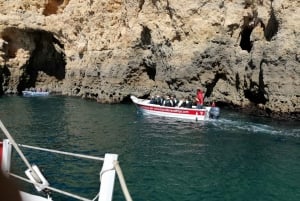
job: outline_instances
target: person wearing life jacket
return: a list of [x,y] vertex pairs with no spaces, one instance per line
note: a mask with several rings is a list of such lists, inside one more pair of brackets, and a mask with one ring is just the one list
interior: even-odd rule
[[185,103],[185,107],[188,108],[192,108],[193,102],[190,96],[186,99]]
[[156,100],[154,96],[151,96],[150,103],[151,104],[156,104]]
[[163,102],[163,106],[165,106],[172,107],[173,105],[173,103],[169,96],[167,96]]
[[164,97],[160,96],[159,101],[159,105],[161,105],[162,106],[164,101]]
[[171,96],[171,100],[173,104],[172,106],[174,106],[172,107],[178,106],[179,101],[176,97],[175,95],[173,96]]
[[160,105],[162,105],[163,101],[163,99],[160,95],[156,95],[155,100],[155,104]]
[[203,108],[204,98],[204,94],[202,90],[200,89],[198,89],[197,92],[196,99],[197,109],[202,109]]
[[186,101],[186,99],[184,98],[182,99],[178,102],[177,107],[185,107]]

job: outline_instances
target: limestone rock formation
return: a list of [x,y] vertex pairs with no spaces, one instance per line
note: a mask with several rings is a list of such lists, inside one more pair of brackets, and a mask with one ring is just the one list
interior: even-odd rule
[[279,118],[293,118],[299,120],[300,112],[300,22],[300,2],[292,0],[224,0],[220,1],[206,0],[199,1],[191,0],[25,0],[7,1],[0,0],[0,66],[1,94],[11,93],[20,94],[25,88],[34,87],[48,89],[53,92],[68,95],[94,99],[101,103],[116,103],[129,101],[130,93],[144,98],[151,95],[171,93],[181,97],[195,94],[198,87],[205,90],[206,100],[214,100],[220,105],[226,105],[244,109],[249,112]]

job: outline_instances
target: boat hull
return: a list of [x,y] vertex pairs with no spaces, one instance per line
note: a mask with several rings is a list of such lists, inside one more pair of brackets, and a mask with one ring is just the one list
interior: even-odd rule
[[143,114],[148,114],[161,116],[173,118],[185,119],[197,121],[209,120],[210,118],[209,112],[211,108],[212,107],[206,107],[203,109],[190,108],[176,107],[172,107],[162,106],[154,104],[151,104],[149,100],[141,99],[138,98],[134,96],[131,96],[131,99],[133,102],[137,107]]

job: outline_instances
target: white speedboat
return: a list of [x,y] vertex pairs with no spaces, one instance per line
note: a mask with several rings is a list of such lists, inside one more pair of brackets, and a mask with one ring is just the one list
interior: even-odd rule
[[24,90],[26,91],[22,91],[22,95],[25,96],[29,97],[36,96],[48,96],[49,94],[49,92],[47,91],[36,91]]
[[215,119],[219,117],[220,113],[220,108],[216,107],[210,107],[206,106],[202,109],[197,109],[195,106],[191,108],[179,107],[171,107],[154,104],[150,103],[150,100],[146,99],[141,99],[131,95],[130,97],[133,102],[142,113],[167,117],[174,118],[185,119],[197,121],[207,120],[211,119]]
[[[0,119],[0,127],[6,137],[7,138],[0,142],[0,161],[1,169],[5,176],[0,175],[1,183],[12,183],[7,180],[11,177],[18,179],[31,184],[36,189],[37,193],[35,194],[25,192],[19,189],[15,188],[15,192],[13,195],[20,194],[15,197],[20,197],[22,201],[52,201],[51,194],[56,193],[61,194],[70,198],[86,201],[112,201],[114,188],[115,178],[116,172],[120,182],[121,188],[127,201],[132,201],[131,197],[128,191],[123,174],[118,162],[118,155],[108,153],[103,157],[98,157],[55,150],[27,145],[19,144],[16,143]],[[51,186],[51,178],[45,177],[38,167],[36,161],[35,164],[31,164],[21,150],[21,148],[32,149],[30,150],[49,152],[49,154],[61,154],[70,157],[75,157],[81,159],[85,159],[95,160],[97,164],[101,160],[103,163],[100,173],[100,187],[98,193],[91,198],[83,197]],[[12,151],[16,151],[27,167],[23,175],[18,175],[12,172],[11,169]],[[7,189],[0,189],[0,200],[11,200],[14,198],[4,197],[1,196],[8,196],[13,194],[5,193],[11,190],[7,184]],[[85,188],[83,184],[81,188]],[[82,173],[84,175],[84,168]]]

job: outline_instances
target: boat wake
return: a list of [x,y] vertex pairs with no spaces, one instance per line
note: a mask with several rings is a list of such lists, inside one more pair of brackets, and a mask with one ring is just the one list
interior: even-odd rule
[[277,123],[275,122],[270,125],[248,121],[237,119],[239,120],[227,119],[223,118],[216,121],[211,121],[212,124],[222,130],[229,131],[238,132],[242,132],[246,134],[265,134],[272,135],[285,136],[296,137],[300,137],[300,128],[296,128],[292,126],[289,128],[286,126],[274,125]]
[[300,128],[297,122],[282,122],[269,119],[258,118],[260,117],[255,118],[247,116],[241,116],[240,114],[230,113],[225,113],[221,118],[217,119],[210,119],[206,121],[193,121],[181,119],[180,120],[176,119],[169,118],[150,115],[143,115],[139,113],[138,117],[145,123],[151,124],[151,127],[158,128],[163,130],[167,130],[171,128],[176,128],[179,130],[187,129],[188,130],[192,129],[194,130],[196,129],[209,132],[224,133],[236,133],[249,134],[270,135],[279,136],[300,137]]

